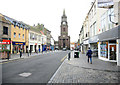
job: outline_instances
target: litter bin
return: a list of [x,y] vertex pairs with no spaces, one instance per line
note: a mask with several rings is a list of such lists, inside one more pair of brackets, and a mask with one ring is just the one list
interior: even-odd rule
[[79,51],[75,51],[74,54],[74,58],[79,58]]

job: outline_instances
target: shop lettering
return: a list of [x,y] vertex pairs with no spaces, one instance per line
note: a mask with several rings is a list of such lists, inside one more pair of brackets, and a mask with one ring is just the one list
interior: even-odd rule
[[19,45],[17,44],[23,45],[23,43],[15,43],[15,44]]

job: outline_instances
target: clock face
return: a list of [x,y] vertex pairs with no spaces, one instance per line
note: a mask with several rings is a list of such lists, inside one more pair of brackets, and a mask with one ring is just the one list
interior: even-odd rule
[[66,25],[65,21],[64,23],[63,21],[63,25]]

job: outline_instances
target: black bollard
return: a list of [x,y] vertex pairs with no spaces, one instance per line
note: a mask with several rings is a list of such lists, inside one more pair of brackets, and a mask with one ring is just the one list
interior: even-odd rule
[[9,51],[7,51],[7,57],[9,61],[10,56],[9,55]]
[[71,56],[70,53],[72,52],[69,52],[68,55],[68,59],[69,61]]

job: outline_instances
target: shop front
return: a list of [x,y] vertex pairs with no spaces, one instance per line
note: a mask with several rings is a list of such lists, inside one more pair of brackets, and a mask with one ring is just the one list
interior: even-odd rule
[[116,40],[108,40],[110,41],[105,41],[99,42],[100,51],[100,55],[99,58],[103,60],[111,61],[116,62],[117,57],[116,54]]
[[12,42],[12,52],[13,54],[21,52],[20,51],[21,48],[23,53],[25,52],[25,42]]
[[117,57],[118,50],[117,52],[118,44],[117,46],[118,32],[118,27],[111,29],[105,32],[98,35],[99,36],[98,49],[99,53],[98,51],[99,57],[99,59],[105,60],[106,61],[117,62],[117,59],[118,55]]
[[3,58],[1,59],[6,58],[7,58],[9,53],[10,56],[10,42],[12,41],[8,40],[3,40],[5,39],[1,40],[0,41],[0,58]]

